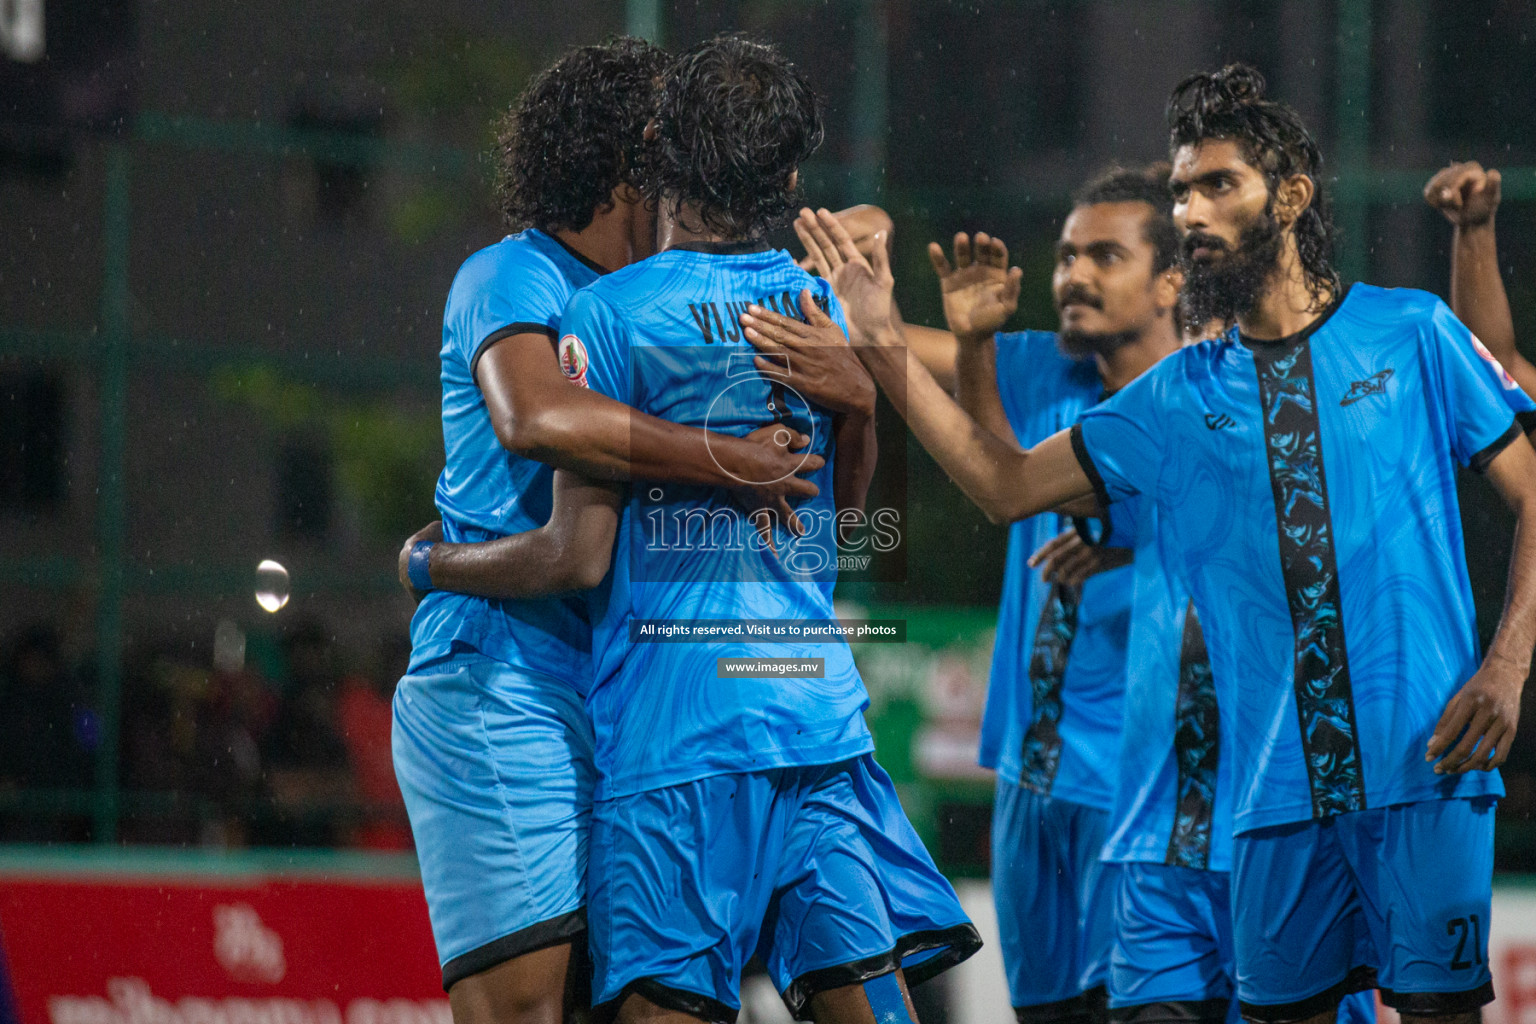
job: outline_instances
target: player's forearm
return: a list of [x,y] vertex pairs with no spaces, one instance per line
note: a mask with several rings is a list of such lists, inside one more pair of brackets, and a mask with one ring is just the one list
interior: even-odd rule
[[1506,663],[1524,678],[1530,674],[1533,650],[1536,646],[1536,497],[1526,499],[1518,510],[1517,521],[1503,613],[1488,653],[1488,659]]
[[1030,457],[983,428],[941,389],[914,354],[903,345],[899,327],[874,339],[875,344],[859,351],[871,373],[922,444],[959,487],[993,522],[1005,522],[1033,515],[1075,495],[1068,493],[1053,494],[1062,488],[1041,487],[1031,476]]
[[838,418],[835,437],[834,482],[834,497],[838,513],[848,509],[864,510],[877,461],[878,450],[875,417],[857,414],[848,414]]
[[960,338],[956,364],[956,397],[961,407],[976,421],[999,438],[1016,446],[1017,442],[1002,404],[997,380],[995,335],[989,335],[984,338]]
[[545,527],[529,531],[479,543],[439,543],[432,548],[429,557],[429,571],[434,589],[498,599],[518,599],[539,597],[582,588],[576,573],[569,572],[557,539],[551,536]]
[[608,572],[622,495],[618,485],[592,482],[563,470],[555,474],[550,519],[539,528],[480,543],[437,543],[428,554],[429,575],[435,589],[502,599],[532,598],[595,587]]
[[957,385],[959,346],[955,335],[949,331],[903,322],[902,329],[909,347],[925,368],[946,391],[952,391]]
[[1492,218],[1483,225],[1455,228],[1452,251],[1451,302],[1453,311],[1508,369],[1511,356],[1516,356],[1514,327],[1509,303],[1498,265],[1494,223]]
[[575,397],[542,411],[527,443],[519,452],[527,457],[595,479],[623,481],[641,479],[714,486],[737,486],[742,479],[755,479],[750,445],[741,439],[663,420],[597,393],[583,389]]

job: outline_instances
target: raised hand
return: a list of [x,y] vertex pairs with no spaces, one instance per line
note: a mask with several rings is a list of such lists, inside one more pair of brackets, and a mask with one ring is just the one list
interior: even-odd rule
[[847,230],[834,214],[825,209],[813,212],[807,208],[802,210],[793,225],[817,271],[829,280],[846,313],[852,338],[862,344],[884,343],[877,339],[891,330],[894,312],[892,298],[894,283],[890,270],[885,234],[877,234],[871,242],[871,255],[868,259],[861,253]]
[[1499,205],[1501,196],[1501,175],[1497,169],[1484,169],[1476,160],[1451,165],[1436,173],[1425,186],[1424,197],[1429,205],[1440,210],[1454,226],[1461,228],[1482,226],[1490,222]]
[[[880,207],[872,204],[861,204],[834,212],[833,216],[845,227],[859,252],[867,258],[871,257],[875,236],[884,235],[888,248],[894,232],[894,223],[888,213]],[[798,261],[802,269],[820,274],[821,270],[809,253]]]
[[762,353],[753,362],[762,373],[782,377],[797,393],[831,411],[869,416],[874,415],[876,386],[848,344],[843,331],[816,304],[809,289],[802,290],[798,301],[806,322],[752,304],[740,318],[747,340]]
[[1017,309],[1023,270],[1008,265],[1008,250],[1001,240],[979,232],[973,238],[962,232],[955,235],[953,242],[954,264],[950,263],[938,242],[930,243],[928,249],[930,260],[940,282],[945,317],[951,331],[962,340],[990,339],[1007,321]]

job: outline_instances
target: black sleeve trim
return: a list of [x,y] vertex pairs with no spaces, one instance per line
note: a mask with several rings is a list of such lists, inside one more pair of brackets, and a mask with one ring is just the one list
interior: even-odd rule
[[1107,509],[1113,503],[1104,481],[1091,456],[1082,437],[1080,422],[1070,427],[1070,439],[1073,451],[1093,487],[1094,492],[1102,508]]
[[514,322],[498,329],[485,337],[475,351],[470,362],[470,370],[473,378],[477,370],[478,363],[485,352],[493,345],[506,338],[520,334],[540,334],[546,336],[552,341],[556,341],[556,331],[545,323],[529,322]]
[[1536,411],[1523,411],[1515,414],[1516,421],[1524,432],[1529,433],[1536,433]]
[[[1112,532],[1112,525],[1107,516],[1102,518],[1090,517],[1070,516],[1070,523],[1080,540],[1086,545],[1094,548],[1107,546]],[[1095,537],[1089,521],[1098,518],[1100,525],[1099,535]]]
[[1468,466],[1474,471],[1481,473],[1485,472],[1493,460],[1506,448],[1517,439],[1522,436],[1523,432],[1518,422],[1512,422],[1507,430],[1502,433],[1496,440],[1474,455],[1469,461]]

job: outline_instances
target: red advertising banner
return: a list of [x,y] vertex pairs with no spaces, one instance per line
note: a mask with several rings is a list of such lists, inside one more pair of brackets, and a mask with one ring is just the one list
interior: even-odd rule
[[0,866],[0,932],[18,1024],[449,1024],[451,1017],[440,979],[420,882],[406,872],[384,877],[314,873],[135,873],[131,865],[125,870],[51,872]]

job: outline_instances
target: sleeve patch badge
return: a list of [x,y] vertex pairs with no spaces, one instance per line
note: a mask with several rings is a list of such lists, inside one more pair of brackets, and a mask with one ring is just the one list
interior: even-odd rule
[[1505,390],[1515,390],[1519,387],[1515,380],[1498,360],[1476,335],[1469,332],[1473,345],[1479,356],[1489,364],[1494,370]]
[[558,341],[557,352],[562,372],[567,379],[580,387],[589,387],[587,376],[589,365],[588,353],[582,341],[575,334],[566,334]]

